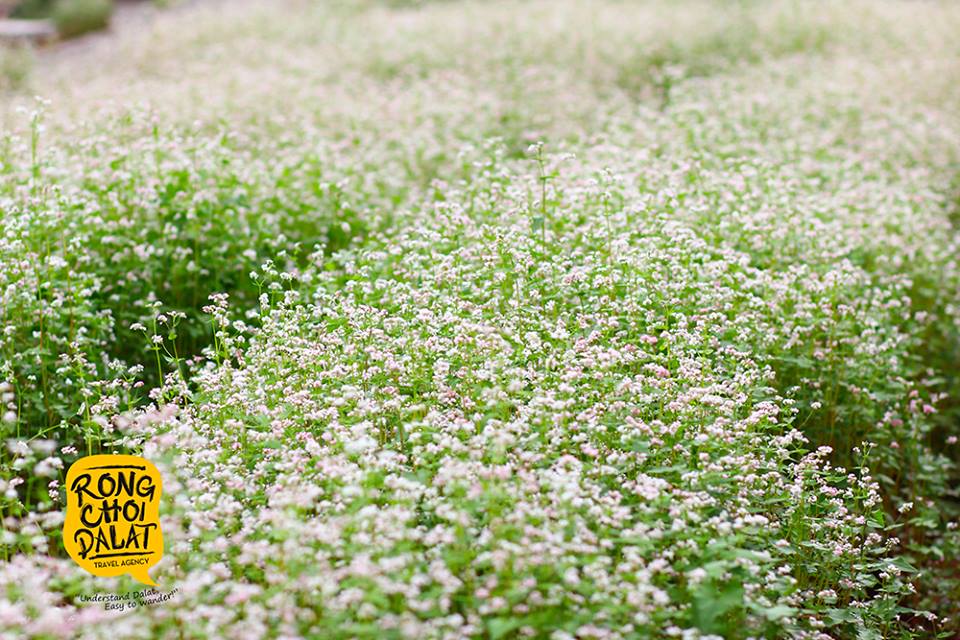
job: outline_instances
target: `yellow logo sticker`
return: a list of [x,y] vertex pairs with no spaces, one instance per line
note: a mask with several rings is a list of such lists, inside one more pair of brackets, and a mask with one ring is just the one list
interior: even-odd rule
[[129,455],[95,455],[78,459],[69,469],[66,480],[67,505],[63,531],[63,542],[67,552],[83,569],[97,576],[117,576],[127,573],[143,584],[157,586],[146,572],[162,558],[163,542],[159,519],[159,504],[162,488],[161,475],[154,465],[141,457]]

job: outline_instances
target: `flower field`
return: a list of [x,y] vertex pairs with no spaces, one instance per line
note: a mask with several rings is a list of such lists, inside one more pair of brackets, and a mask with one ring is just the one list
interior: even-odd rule
[[[0,514],[0,638],[138,638],[841,639],[960,638],[960,98],[960,5],[947,2],[466,1],[245,1],[174,6],[146,26],[93,39],[83,49],[40,52],[28,90],[5,94],[0,105]],[[168,601],[117,611],[89,598],[144,588],[129,577],[95,578],[68,558],[61,541],[67,468],[82,455],[141,454],[162,471],[164,557],[151,574]]]

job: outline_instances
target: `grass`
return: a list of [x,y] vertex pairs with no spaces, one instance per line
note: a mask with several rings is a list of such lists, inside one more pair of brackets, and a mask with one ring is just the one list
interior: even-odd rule
[[[21,95],[0,110],[6,133],[0,145],[0,370],[5,448],[1,459],[4,631],[29,635],[95,636],[110,627],[120,635],[215,637],[245,631],[272,637],[529,637],[920,638],[957,633],[958,377],[960,267],[956,260],[957,74],[955,31],[960,15],[952,4],[645,3],[336,3],[315,8],[292,0],[280,6],[241,2],[222,12],[187,6],[163,14],[147,34],[122,35],[99,61],[41,60],[31,88],[53,103]],[[122,615],[80,603],[81,594],[134,588],[127,579],[94,579],[73,566],[60,547],[61,481],[76,456],[113,451],[142,453],[163,471],[165,556],[153,578],[183,597]]]
[[108,26],[114,9],[113,0],[59,0],[52,8],[51,17],[60,36],[66,38],[76,37],[92,31],[100,30]]

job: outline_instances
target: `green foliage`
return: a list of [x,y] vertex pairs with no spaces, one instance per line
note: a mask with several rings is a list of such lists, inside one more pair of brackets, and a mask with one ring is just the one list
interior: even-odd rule
[[57,625],[96,635],[70,602],[104,586],[81,574],[58,550],[59,483],[79,454],[134,450],[162,465],[167,559],[157,570],[161,585],[189,585],[190,597],[129,615],[132,630],[156,637],[211,637],[251,631],[266,637],[524,637],[925,638],[957,629],[958,495],[960,268],[956,236],[957,92],[951,76],[958,10],[942,5],[752,3],[322,3],[175,11],[95,65],[51,66],[31,81],[57,104],[11,96],[0,146],[0,456],[0,603],[16,635],[41,636]]
[[11,12],[11,17],[27,19],[36,19],[49,17],[54,7],[60,0],[23,0],[18,2]]
[[75,37],[93,31],[99,30],[107,27],[114,10],[113,0],[57,0],[50,14],[59,34],[65,38]]
[[23,46],[0,46],[0,92],[10,92],[23,90],[28,85],[33,65],[33,54],[29,47]]

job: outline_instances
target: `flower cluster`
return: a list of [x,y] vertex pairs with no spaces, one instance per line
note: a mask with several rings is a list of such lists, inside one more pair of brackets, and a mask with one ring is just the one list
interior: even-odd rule
[[[959,516],[953,502],[960,433],[960,274],[956,169],[960,155],[957,45],[960,9],[946,5],[757,5],[574,3],[388,5],[284,2],[270,8],[239,2],[216,14],[191,5],[160,16],[150,38],[113,43],[127,56],[105,56],[95,76],[52,54],[36,91],[63,96],[55,104],[14,96],[9,119],[23,125],[0,144],[0,518],[0,635],[65,637],[578,638],[920,638],[957,629]],[[134,588],[129,578],[92,578],[64,556],[59,539],[65,471],[80,454],[141,453],[162,469],[165,555],[152,576],[178,596],[155,606],[116,612],[80,600],[91,593]]]

